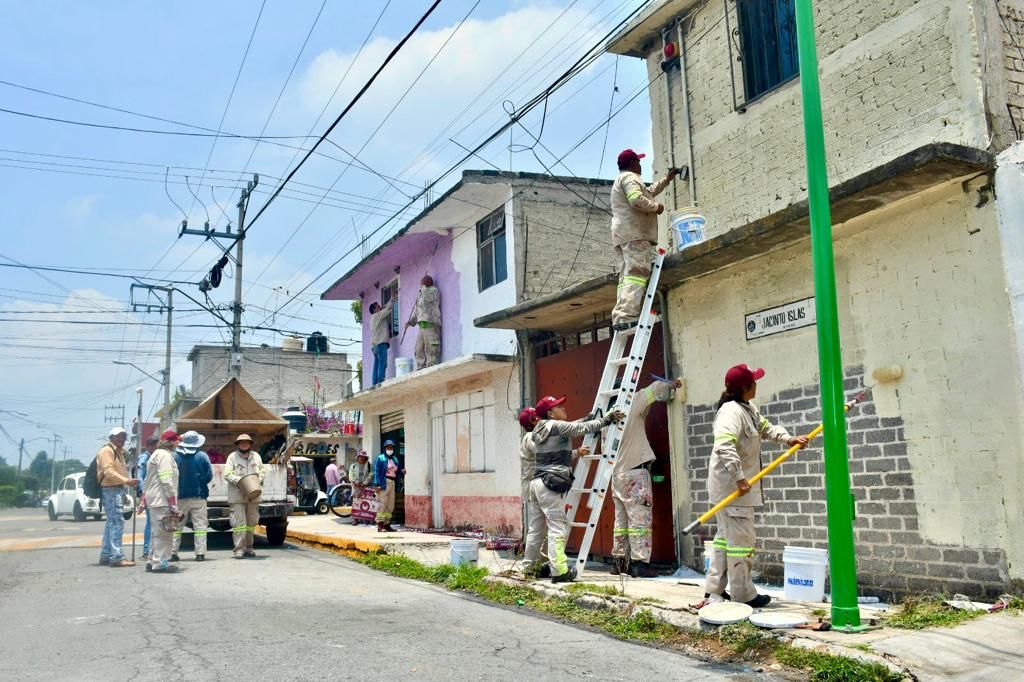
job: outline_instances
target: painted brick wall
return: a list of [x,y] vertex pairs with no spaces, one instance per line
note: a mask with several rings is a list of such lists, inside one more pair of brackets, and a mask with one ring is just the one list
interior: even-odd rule
[[609,205],[610,183],[575,183],[565,179],[572,191],[553,182],[534,183],[519,181],[515,184],[517,237],[517,267],[522,268],[520,300],[527,300],[563,289],[576,283],[608,273],[615,269],[614,253],[609,242],[610,216],[605,210]]
[[[815,5],[830,184],[836,184],[923,145],[941,141],[984,147],[987,143],[981,68],[976,54],[977,32],[971,4],[957,0],[908,0],[855,2],[848,0]],[[691,113],[697,203],[708,216],[708,233],[713,236],[806,198],[799,81],[793,80],[749,105],[744,113],[734,112],[726,27],[721,4],[709,3],[696,13],[686,39],[688,97]],[[657,167],[662,170],[668,165],[669,151],[665,78],[658,78],[650,88]],[[677,163],[684,163],[688,128],[682,115],[681,77],[677,68],[667,75],[672,98],[674,136],[671,140]],[[660,44],[652,46],[648,66],[649,77],[661,76]],[[737,100],[743,102],[742,63],[735,62]],[[736,28],[734,3],[730,3],[730,27]]]
[[1017,3],[1015,7],[1005,0],[1001,0],[998,5],[999,14],[1001,19],[1003,53],[1008,103],[1012,117],[1020,134],[1024,136],[1024,52],[1024,3]]
[[[279,348],[257,348],[243,347],[244,360],[239,381],[263,406],[274,412],[280,413],[290,406],[300,405],[300,401],[313,403],[314,377],[318,378],[321,391],[331,400],[348,395],[348,384],[353,370],[345,353],[329,353],[318,356],[312,353],[293,351],[284,351]],[[205,399],[230,378],[228,365],[229,348],[215,346],[197,346],[191,351],[192,373],[191,395]]]
[[[851,487],[856,500],[855,538],[858,563],[858,576],[860,588],[885,594],[914,592],[959,593],[991,597],[1006,591],[1009,582],[1006,553],[998,548],[940,545],[925,540],[919,532],[919,510],[901,417],[879,417],[870,391],[848,416]],[[765,578],[778,582],[782,577],[782,549],[787,545],[809,546],[828,550],[827,525],[821,442],[820,437],[762,481],[765,504],[757,517],[758,551],[755,569]],[[820,423],[821,415],[818,384],[785,389],[758,402],[764,415],[794,434],[807,433]],[[713,436],[714,405],[687,406],[690,453],[690,486],[699,509],[710,505],[706,486]],[[864,366],[848,366],[844,386],[848,399],[864,388]],[[765,442],[762,448],[762,460],[765,464],[780,453],[784,446]],[[700,540],[713,538],[714,529],[711,525]]]

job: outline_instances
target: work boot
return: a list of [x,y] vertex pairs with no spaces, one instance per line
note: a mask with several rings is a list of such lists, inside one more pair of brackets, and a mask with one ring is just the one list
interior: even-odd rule
[[244,551],[244,556],[247,557],[254,557],[257,555],[256,554],[253,550],[249,549]]
[[[716,597],[721,597],[722,600],[731,600],[731,597],[727,591],[723,591],[721,595],[713,595]],[[712,596],[710,593],[704,592],[704,598],[707,599]]]
[[136,565],[134,561],[132,561],[125,559],[123,559],[118,561],[109,563],[109,566],[113,568],[129,567],[133,567]]
[[651,578],[656,577],[660,574],[652,568],[648,562],[638,562],[631,562],[629,569],[629,576],[636,578]]
[[201,562],[205,561],[205,555],[201,554],[199,554],[195,556],[195,561],[197,562]]
[[613,562],[611,566],[610,573],[612,575],[626,574],[628,571],[626,558],[621,557],[613,557]]
[[638,325],[638,320],[634,320],[632,321],[625,321],[614,324],[611,328],[615,331],[625,331],[629,329]]
[[570,582],[574,581],[577,576],[577,572],[575,568],[571,567],[567,572],[550,578],[552,583],[561,583]]
[[538,578],[542,579],[551,578],[551,569],[550,565],[545,563],[540,568],[537,574]]
[[384,523],[382,522],[377,522],[377,532],[385,532],[384,529]]
[[771,597],[766,594],[758,594],[755,598],[745,603],[753,608],[761,608],[765,606],[771,602]]
[[177,553],[173,553],[170,558],[170,561],[175,562],[176,562],[180,561],[180,557]]
[[395,530],[388,522],[388,524],[384,524],[384,532],[387,532],[392,533],[397,532],[396,528]]
[[235,551],[237,552],[233,552],[233,558],[236,559],[242,559],[244,558],[244,554],[243,552],[239,552]]

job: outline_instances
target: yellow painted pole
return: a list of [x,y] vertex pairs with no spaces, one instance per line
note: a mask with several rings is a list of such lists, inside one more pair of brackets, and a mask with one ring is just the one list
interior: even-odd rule
[[[693,522],[684,528],[682,532],[686,536],[741,496],[738,489],[719,502]],[[806,446],[797,444],[791,447],[748,480],[750,484],[754,484],[775,469],[791,456]],[[807,435],[808,443],[823,432],[824,425],[820,424]],[[863,394],[844,406],[844,411],[849,411],[863,396]]]

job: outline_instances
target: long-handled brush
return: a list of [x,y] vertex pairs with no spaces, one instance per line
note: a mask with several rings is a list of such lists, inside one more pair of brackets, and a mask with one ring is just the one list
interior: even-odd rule
[[[714,516],[737,499],[740,495],[739,490],[733,492],[691,523],[681,530],[683,534],[687,535]],[[797,452],[807,446],[798,444],[791,447],[747,481],[752,485],[768,474]],[[902,369],[898,364],[877,369],[871,374],[877,383],[888,383],[898,380],[902,375]],[[858,404],[874,386],[873,384],[862,391],[849,402],[844,405],[844,410],[848,411]],[[824,425],[820,424],[807,435],[808,443],[823,431]]]

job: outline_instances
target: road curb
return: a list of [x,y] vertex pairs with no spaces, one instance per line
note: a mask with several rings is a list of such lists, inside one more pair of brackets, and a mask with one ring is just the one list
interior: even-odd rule
[[378,542],[333,535],[297,530],[289,528],[286,534],[286,538],[317,545],[334,548],[341,550],[358,552],[363,554],[380,553],[388,553],[386,545]]

